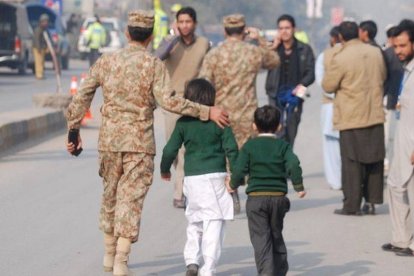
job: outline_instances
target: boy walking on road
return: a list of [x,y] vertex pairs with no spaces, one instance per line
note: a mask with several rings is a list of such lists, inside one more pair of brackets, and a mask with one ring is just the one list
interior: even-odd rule
[[249,174],[248,186],[246,190],[248,196],[246,207],[250,237],[255,253],[256,266],[259,275],[278,276],[285,276],[288,270],[287,251],[282,234],[284,217],[290,208],[290,202],[286,195],[288,190],[287,183],[287,176],[292,180],[293,186],[299,197],[303,198],[306,194],[302,182],[302,172],[298,157],[294,154],[290,145],[282,139],[277,139],[275,133],[278,128],[281,114],[275,107],[267,105],[257,109],[254,114],[254,127],[259,133],[257,137],[246,142],[241,149],[228,187],[229,191],[236,189],[243,183],[245,175]]

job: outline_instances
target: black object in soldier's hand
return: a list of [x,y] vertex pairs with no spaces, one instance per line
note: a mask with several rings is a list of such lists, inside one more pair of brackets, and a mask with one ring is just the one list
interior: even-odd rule
[[72,155],[77,156],[81,153],[83,149],[81,148],[78,149],[78,142],[79,130],[77,129],[70,129],[68,135],[68,139],[69,143],[73,143],[74,147],[75,145],[75,150],[72,152],[71,153]]

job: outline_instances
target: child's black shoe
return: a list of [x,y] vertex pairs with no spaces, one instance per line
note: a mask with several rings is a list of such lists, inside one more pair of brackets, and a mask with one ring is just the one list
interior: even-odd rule
[[199,266],[196,264],[189,264],[187,267],[187,269],[186,276],[197,276],[198,274],[198,270]]

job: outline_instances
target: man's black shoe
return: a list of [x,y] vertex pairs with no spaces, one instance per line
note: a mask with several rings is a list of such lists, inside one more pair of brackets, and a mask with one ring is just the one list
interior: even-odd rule
[[374,215],[376,214],[375,205],[371,203],[365,203],[361,209],[362,213],[365,214]]
[[403,248],[395,246],[394,247],[391,243],[387,243],[381,246],[383,247],[381,247],[384,251],[393,252],[397,252],[395,253],[404,251],[408,248]]
[[400,256],[413,257],[414,257],[414,252],[413,250],[409,248],[405,248],[405,249],[401,251],[396,253],[396,255]]
[[198,270],[199,266],[196,264],[189,264],[187,267],[186,276],[197,276],[198,274]]
[[334,214],[342,215],[351,216],[360,216],[363,214],[359,211],[355,212],[350,212],[343,209],[335,209],[334,212]]

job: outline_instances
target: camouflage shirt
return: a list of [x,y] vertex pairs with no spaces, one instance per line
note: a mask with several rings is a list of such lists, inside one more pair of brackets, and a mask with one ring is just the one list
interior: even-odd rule
[[170,88],[168,74],[162,61],[148,53],[142,45],[130,43],[127,47],[116,52],[104,55],[99,59],[90,70],[78,93],[73,98],[72,102],[69,106],[67,112],[68,128],[79,128],[81,120],[90,105],[97,88],[101,85],[103,93],[103,104],[100,110],[102,115],[102,123],[99,135],[98,149],[102,151],[123,152],[141,152],[155,155],[155,147],[153,127],[153,112],[156,107],[156,103],[168,111],[201,118],[203,120],[208,120],[209,114],[209,107],[194,103],[179,97],[170,96],[174,93]]
[[273,51],[267,49],[264,38],[259,39],[259,47],[243,41],[236,40],[229,38],[221,45],[213,49],[205,56],[199,76],[208,79],[214,84],[217,91],[215,104],[222,107],[230,113],[230,119],[232,123],[243,120],[245,117],[249,120],[253,120],[253,114],[258,105],[255,86],[256,84],[256,76],[261,68],[268,69],[272,69],[279,65],[280,61],[278,55]]

